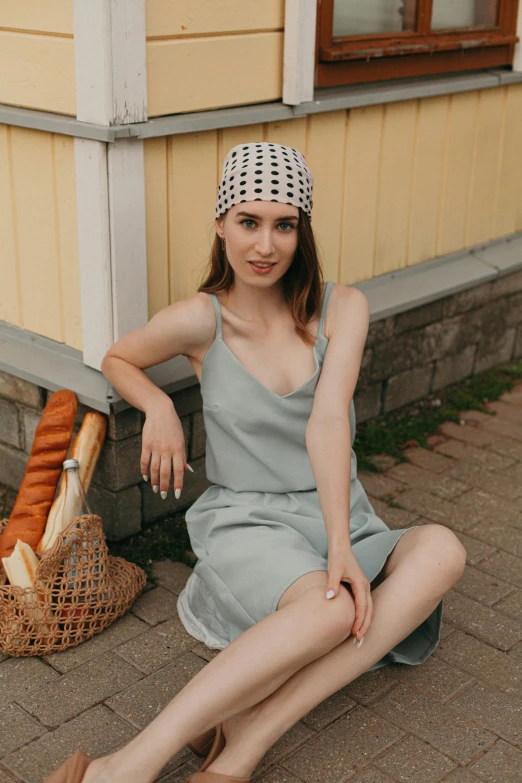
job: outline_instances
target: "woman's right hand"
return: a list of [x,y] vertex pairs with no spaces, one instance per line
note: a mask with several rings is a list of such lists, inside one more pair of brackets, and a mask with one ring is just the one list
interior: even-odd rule
[[172,469],[175,498],[179,498],[183,485],[184,472],[185,466],[192,470],[187,464],[185,440],[182,425],[173,405],[169,399],[169,404],[152,407],[146,413],[146,417],[142,433],[142,451],[140,465],[143,478],[147,481],[150,475],[153,490],[157,492],[159,487],[162,498],[166,497],[170,485]]

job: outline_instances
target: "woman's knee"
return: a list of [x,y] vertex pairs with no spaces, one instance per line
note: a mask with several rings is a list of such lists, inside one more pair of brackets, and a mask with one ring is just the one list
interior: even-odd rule
[[449,582],[454,583],[460,579],[465,569],[467,553],[465,548],[452,530],[443,525],[435,523],[429,523],[419,528],[420,539],[428,554],[432,558],[437,558],[438,565],[443,568],[447,576]]
[[310,625],[312,640],[321,646],[330,649],[345,640],[350,635],[355,617],[355,606],[353,597],[341,584],[335,597],[331,599],[326,599],[326,583],[312,586],[302,593],[296,601],[301,607]]
[[318,654],[327,651],[337,644],[341,643],[351,632],[355,616],[355,610],[354,599],[341,583],[337,596],[332,599],[326,599],[326,593],[328,574],[327,570],[316,570],[300,577],[289,586],[280,598],[276,611],[292,605],[297,611],[301,612],[311,631],[311,638],[318,646]]

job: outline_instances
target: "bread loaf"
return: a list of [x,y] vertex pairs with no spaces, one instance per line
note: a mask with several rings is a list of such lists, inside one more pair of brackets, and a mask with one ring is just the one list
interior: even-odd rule
[[49,626],[43,622],[44,613],[43,608],[46,594],[35,583],[35,577],[39,561],[32,548],[27,544],[18,539],[11,555],[2,559],[2,563],[10,584],[25,588],[34,588],[34,593],[24,594],[24,599],[28,604],[28,616],[32,616],[40,633],[49,633]]
[[21,485],[9,520],[0,538],[0,557],[7,557],[11,555],[18,539],[28,544],[34,550],[43,534],[67,453],[71,442],[77,410],[77,399],[73,392],[63,388],[52,395],[45,406],[41,419],[36,429],[32,448]]
[[87,412],[85,416],[78,434],[73,443],[71,451],[71,458],[79,460],[79,473],[81,482],[86,495],[90,486],[95,468],[102,449],[106,434],[107,426],[107,420],[105,415],[97,412]]
[[38,567],[39,562],[38,558],[31,547],[19,539],[10,556],[2,558],[2,563],[10,584],[19,586],[23,588],[32,587],[34,583],[36,571]]
[[[103,414],[95,412],[88,412],[85,416],[80,429],[73,443],[70,457],[78,460],[80,480],[86,495],[90,486],[95,467],[103,446],[107,427],[107,420]],[[36,548],[36,552],[41,552],[52,547],[56,538],[70,522],[70,519],[63,519],[63,503],[66,483],[63,476],[59,492],[54,501],[50,511],[44,533]]]

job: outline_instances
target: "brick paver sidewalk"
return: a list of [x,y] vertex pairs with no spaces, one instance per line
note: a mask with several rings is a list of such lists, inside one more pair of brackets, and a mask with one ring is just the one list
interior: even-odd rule
[[[522,437],[522,383],[489,407],[497,417],[474,411],[463,414],[460,425],[446,422],[430,440],[430,449],[412,448],[407,451],[408,464],[388,460],[385,474],[359,473],[376,511],[392,528],[435,522],[451,527],[466,547],[469,562],[461,581],[445,596],[442,641],[433,655],[421,666],[392,665],[365,674],[320,704],[279,739],[259,765],[253,778],[268,783],[386,783],[397,781],[416,783],[473,783],[480,780],[492,783],[522,782]],[[187,635],[176,614],[176,599],[191,570],[181,563],[163,561],[153,564],[158,586],[149,585],[126,615],[96,637],[73,649],[41,658],[0,658],[0,783],[38,783],[79,746],[95,757],[124,746],[216,653]],[[174,757],[158,779],[166,783],[182,783],[202,762],[185,747]]]

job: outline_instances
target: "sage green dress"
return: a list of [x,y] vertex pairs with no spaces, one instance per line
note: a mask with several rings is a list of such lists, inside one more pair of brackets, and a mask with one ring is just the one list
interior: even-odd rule
[[[192,548],[198,559],[177,602],[178,615],[189,634],[213,649],[222,649],[244,631],[274,611],[284,591],[299,577],[314,570],[327,570],[328,542],[315,480],[305,442],[305,431],[328,342],[324,332],[325,316],[333,281],[325,285],[317,338],[314,346],[315,370],[312,376],[295,390],[283,396],[273,392],[250,373],[223,342],[220,305],[215,294],[210,294],[216,313],[216,336],[202,364],[201,390],[206,431],[206,474],[211,484],[186,512],[186,521]],[[352,551],[370,583],[378,575],[400,537],[412,528],[391,529],[377,516],[357,475],[357,461],[353,446],[356,428],[353,399],[349,407],[351,442],[350,535]],[[428,618],[368,670],[376,669],[392,662],[422,664],[439,644],[443,600]]]

